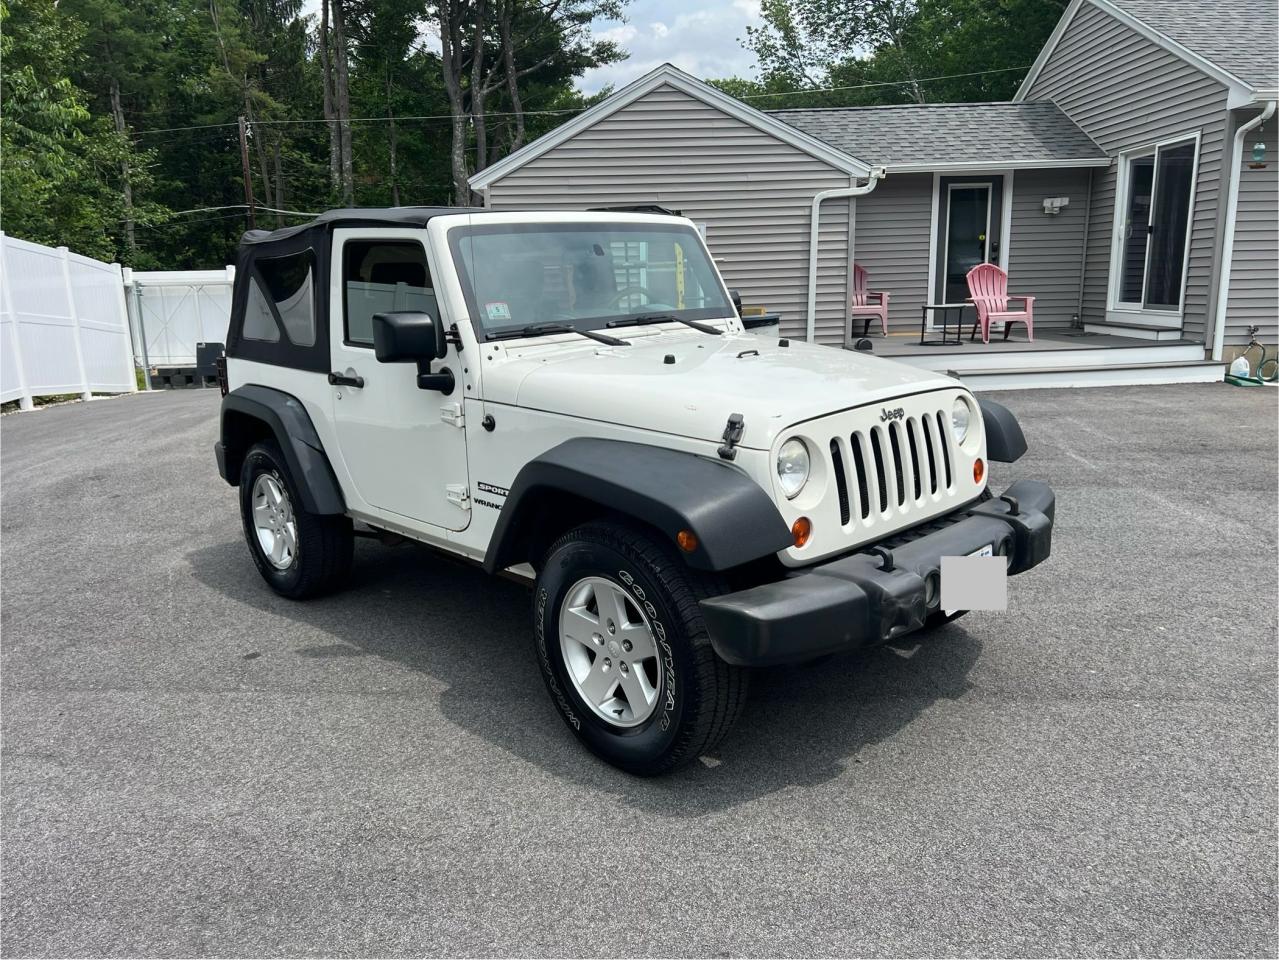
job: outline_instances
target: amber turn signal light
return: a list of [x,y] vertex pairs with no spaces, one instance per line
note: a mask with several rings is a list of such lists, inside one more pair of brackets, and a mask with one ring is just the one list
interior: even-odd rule
[[684,529],[677,532],[676,541],[681,550],[687,553],[690,553],[696,550],[699,544],[698,537],[690,530]]
[[801,548],[807,543],[811,536],[812,530],[812,524],[808,517],[800,517],[793,524],[791,530],[795,548]]
[[981,483],[984,477],[985,471],[985,466],[983,461],[980,457],[974,461],[973,470],[974,483]]

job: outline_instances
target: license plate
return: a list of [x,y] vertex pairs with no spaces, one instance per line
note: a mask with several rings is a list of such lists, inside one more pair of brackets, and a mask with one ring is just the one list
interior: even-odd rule
[[[991,557],[995,556],[993,544],[987,544],[974,551],[970,552],[967,556],[972,557]],[[958,611],[951,609],[946,609],[942,611],[948,617]]]

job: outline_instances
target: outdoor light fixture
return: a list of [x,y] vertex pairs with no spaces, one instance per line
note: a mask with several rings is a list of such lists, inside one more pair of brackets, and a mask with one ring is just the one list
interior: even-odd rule
[[[1249,165],[1254,168],[1263,168],[1265,165],[1266,145],[1263,139],[1258,139],[1252,149],[1252,164]],[[1262,131],[1264,136],[1264,127]]]

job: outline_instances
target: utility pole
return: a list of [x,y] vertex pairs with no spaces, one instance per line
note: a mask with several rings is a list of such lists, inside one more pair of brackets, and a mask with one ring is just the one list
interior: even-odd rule
[[250,229],[256,229],[255,214],[255,205],[253,193],[253,187],[250,173],[247,137],[247,126],[246,119],[242,114],[238,119],[245,203],[248,209],[248,224]]

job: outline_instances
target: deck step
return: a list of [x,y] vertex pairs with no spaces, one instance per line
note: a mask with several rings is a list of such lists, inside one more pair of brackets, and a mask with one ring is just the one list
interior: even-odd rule
[[1103,323],[1084,323],[1084,331],[1088,333],[1105,334],[1157,341],[1177,340],[1183,336],[1180,328],[1170,328],[1152,324],[1107,322]]
[[1027,366],[964,372],[958,371],[964,384],[975,391],[991,391],[1024,389],[1197,383],[1215,383],[1224,381],[1225,364],[1199,359],[1191,361],[1164,361],[1122,365],[1101,364],[1043,367],[1036,368]]
[[886,358],[916,366],[939,371],[955,370],[961,373],[1010,370],[1090,366],[1111,366],[1122,367],[1148,363],[1183,362],[1203,361],[1205,348],[1199,343],[1150,343],[1139,346],[1112,347],[1107,346],[1036,350],[1004,351],[987,350],[978,342],[943,351],[913,354],[907,353],[883,354]]

